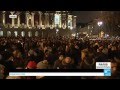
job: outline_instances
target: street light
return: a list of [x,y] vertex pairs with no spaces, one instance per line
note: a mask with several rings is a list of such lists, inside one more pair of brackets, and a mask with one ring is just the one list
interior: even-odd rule
[[[98,23],[98,26],[101,27],[102,24],[103,26],[103,22],[102,21],[98,21],[97,25]],[[99,36],[99,32],[98,33],[98,38]],[[99,30],[101,29],[99,28]]]
[[99,27],[104,23],[101,21],[100,21],[97,23]]

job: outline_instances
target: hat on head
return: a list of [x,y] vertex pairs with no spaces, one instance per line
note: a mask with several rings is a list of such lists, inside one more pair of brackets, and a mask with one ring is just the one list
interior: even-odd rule
[[108,54],[108,50],[109,49],[105,48],[101,51],[105,54]]
[[47,60],[44,60],[40,62],[37,64],[37,69],[48,69],[49,65]]
[[35,61],[29,61],[27,65],[27,68],[33,69],[37,69],[36,68],[37,65]]

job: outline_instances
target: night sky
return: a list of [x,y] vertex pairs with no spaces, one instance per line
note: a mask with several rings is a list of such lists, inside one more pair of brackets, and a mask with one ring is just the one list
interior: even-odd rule
[[87,23],[98,17],[100,15],[100,11],[73,11],[73,14],[77,16],[77,23]]

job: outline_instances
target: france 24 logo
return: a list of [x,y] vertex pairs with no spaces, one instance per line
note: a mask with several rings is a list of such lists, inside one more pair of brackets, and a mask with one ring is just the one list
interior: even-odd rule
[[104,76],[111,76],[111,69],[104,69]]

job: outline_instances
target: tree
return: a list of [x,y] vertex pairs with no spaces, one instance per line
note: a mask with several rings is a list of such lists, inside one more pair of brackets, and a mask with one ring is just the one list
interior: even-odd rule
[[103,21],[106,28],[106,30],[111,36],[113,35],[117,36],[115,35],[120,35],[120,30],[119,32],[120,28],[119,26],[120,24],[120,12],[118,11],[104,11],[103,13],[102,11],[101,17],[100,17]]

